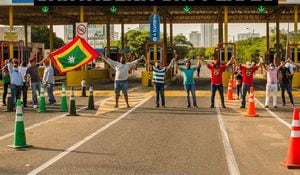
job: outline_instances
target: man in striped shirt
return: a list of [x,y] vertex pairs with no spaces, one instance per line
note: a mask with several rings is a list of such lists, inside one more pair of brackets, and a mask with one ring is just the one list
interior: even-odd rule
[[161,104],[164,108],[165,106],[165,101],[164,90],[164,86],[165,72],[169,69],[170,69],[173,64],[174,60],[173,58],[170,63],[167,67],[161,67],[161,63],[160,61],[156,61],[154,66],[152,66],[153,76],[153,80],[152,80],[154,84],[154,88],[156,93],[156,107],[159,107],[160,105],[159,100],[159,96],[161,96]]

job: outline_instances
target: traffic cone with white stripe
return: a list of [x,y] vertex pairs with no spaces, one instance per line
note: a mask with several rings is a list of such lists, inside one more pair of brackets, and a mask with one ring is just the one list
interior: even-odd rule
[[7,95],[6,108],[5,112],[13,112],[14,105],[13,104],[13,100],[11,94],[11,89],[9,86],[8,88],[7,92],[8,91]]
[[286,161],[282,162],[282,165],[288,168],[289,169],[299,169],[300,167],[300,127],[299,111],[298,108],[294,108],[292,125],[291,126],[291,135],[289,143],[287,157]]
[[44,86],[42,83],[40,91],[39,104],[39,111],[37,112],[46,112],[46,105],[45,102],[46,104],[45,99],[45,92],[44,94],[45,91]]
[[62,88],[61,103],[61,112],[68,112],[67,98],[66,95],[65,85],[63,83]]
[[31,145],[27,145],[26,142],[25,129],[24,125],[24,121],[22,107],[21,100],[19,99],[17,100],[16,113],[15,123],[14,136],[14,141],[13,145],[9,145],[9,147],[16,148],[16,149],[21,148],[31,147]]
[[254,89],[252,86],[250,89],[250,93],[248,106],[247,113],[245,116],[250,117],[258,117],[258,113],[257,115],[255,107],[254,93]]
[[228,100],[233,100],[233,96],[232,87],[232,81],[230,78],[228,86],[227,99]]
[[84,78],[81,82],[81,85],[82,93],[81,97],[87,97],[86,92],[86,83]]
[[76,104],[74,94],[74,89],[75,88],[71,87],[70,102],[69,110],[69,114],[66,116],[78,116],[78,114],[76,112]]
[[93,91],[93,87],[91,85],[89,89],[89,94],[88,105],[87,110],[95,110],[94,101]]

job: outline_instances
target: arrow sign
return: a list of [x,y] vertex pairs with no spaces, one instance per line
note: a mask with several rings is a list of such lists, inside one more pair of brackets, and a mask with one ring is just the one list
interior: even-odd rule
[[189,6],[184,6],[183,10],[185,14],[186,13],[190,13],[191,9]]
[[43,14],[44,13],[48,13],[49,11],[49,7],[47,6],[43,6],[42,9]]
[[265,12],[265,8],[263,6],[259,6],[257,10],[258,10],[259,13],[264,13]]
[[118,7],[112,6],[110,9],[110,10],[112,13],[116,13],[118,9],[116,8]]

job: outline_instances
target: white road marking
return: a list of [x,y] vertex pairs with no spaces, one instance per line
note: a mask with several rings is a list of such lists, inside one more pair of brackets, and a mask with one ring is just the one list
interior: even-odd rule
[[28,175],[35,175],[38,173],[39,173],[47,168],[65,156],[79,147],[99,134],[118,122],[129,114],[143,104],[153,97],[151,96],[144,100],[136,106],[125,113],[121,116],[112,121],[88,136],[84,138],[70,147],[68,148],[63,152],[54,157],[37,168],[28,173]]
[[[38,123],[32,125],[26,128],[25,131],[32,129],[39,126],[43,125],[52,121],[54,121],[64,117],[68,114],[66,113],[48,120]],[[96,102],[95,105],[99,105],[99,103],[101,104],[109,100],[114,97],[109,97],[104,99],[103,99]],[[0,136],[0,141],[5,139],[9,137],[14,135],[14,132],[13,132],[2,136]],[[89,106],[85,106],[85,107],[80,108],[76,110],[78,112],[82,110],[87,108]],[[130,92],[139,88],[137,87],[134,88],[131,88],[131,89],[127,91]]]
[[239,167],[238,166],[232,149],[227,132],[225,126],[218,104],[217,103],[216,108],[218,119],[218,121],[221,133],[223,145],[224,145],[225,152],[227,164],[229,172],[230,175],[240,175]]
[[[285,125],[289,128],[291,128],[291,125],[290,124],[279,117],[273,112],[269,109],[267,108],[264,109],[266,110],[274,117],[280,122]],[[260,106],[264,108],[263,102],[262,104],[256,97],[255,100],[256,100],[259,105],[260,103]]]

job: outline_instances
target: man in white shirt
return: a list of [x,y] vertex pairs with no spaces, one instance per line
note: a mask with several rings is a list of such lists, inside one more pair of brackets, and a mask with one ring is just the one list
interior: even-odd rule
[[122,57],[120,58],[120,62],[115,61],[108,58],[103,57],[103,60],[107,62],[116,72],[115,77],[115,82],[114,86],[115,94],[115,102],[116,102],[115,106],[117,109],[121,89],[127,105],[128,109],[130,106],[128,102],[128,96],[127,92],[128,86],[128,80],[127,82],[128,76],[128,71],[136,65],[140,60],[144,59],[144,56],[142,56],[142,57],[134,61],[125,63],[127,62],[126,61],[124,57]]
[[27,66],[25,62],[23,61],[19,67],[18,68],[18,69],[22,76],[23,83],[22,87],[21,91],[22,90],[23,106],[26,107],[27,107],[27,94],[28,88],[26,84],[26,76],[25,78],[26,74]]
[[53,94],[53,89],[55,81],[54,78],[54,71],[51,65],[50,66],[50,61],[49,59],[45,59],[44,62],[45,68],[42,81],[43,85],[47,88],[47,92],[49,99],[49,103],[50,105],[56,103],[56,100]]

